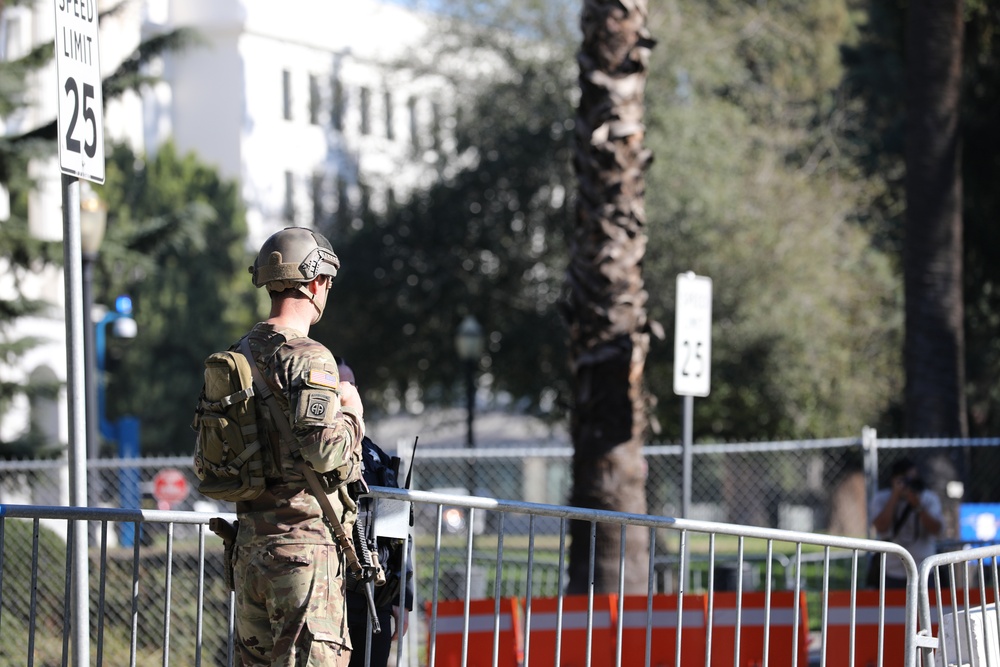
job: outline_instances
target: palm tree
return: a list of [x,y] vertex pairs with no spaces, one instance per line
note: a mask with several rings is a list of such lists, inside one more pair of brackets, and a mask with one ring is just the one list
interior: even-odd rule
[[[583,40],[578,56],[581,95],[576,116],[574,163],[579,182],[575,224],[571,240],[564,313],[569,329],[574,400],[571,430],[574,446],[572,505],[580,507],[646,513],[646,469],[642,448],[648,424],[643,372],[649,344],[649,324],[645,307],[647,299],[641,268],[646,246],[644,199],[645,173],[652,155],[644,146],[643,102],[649,52],[654,44],[647,31],[648,0],[584,0],[581,21]],[[602,593],[617,589],[621,543],[620,528],[597,525],[595,586]],[[625,583],[627,592],[646,591],[650,540],[646,529],[629,528],[626,539]],[[571,530],[569,591],[584,592],[589,581],[590,524],[574,521]]]

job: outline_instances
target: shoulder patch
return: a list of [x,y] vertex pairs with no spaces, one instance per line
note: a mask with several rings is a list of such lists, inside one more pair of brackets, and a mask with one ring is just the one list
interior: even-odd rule
[[326,371],[315,369],[309,371],[307,382],[309,385],[328,388],[337,390],[338,386],[338,378],[333,374]]

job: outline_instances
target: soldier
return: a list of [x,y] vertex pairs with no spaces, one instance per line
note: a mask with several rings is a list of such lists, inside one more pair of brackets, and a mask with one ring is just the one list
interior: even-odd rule
[[324,480],[331,503],[349,533],[358,509],[346,487],[360,478],[361,443],[364,436],[363,405],[353,384],[340,382],[333,355],[324,345],[308,337],[309,329],[322,318],[332,280],[341,264],[327,239],[307,229],[292,227],[275,233],[264,242],[250,270],[255,287],[266,286],[271,299],[270,318],[255,325],[247,335],[254,360],[281,407],[297,442],[287,442],[267,405],[258,400],[258,429],[272,448],[265,492],[254,500],[237,502],[238,528],[234,560],[237,643],[243,665],[315,665],[348,666],[351,646],[346,616],[344,581],[345,556],[338,548],[317,496],[312,493],[300,467],[308,465]]

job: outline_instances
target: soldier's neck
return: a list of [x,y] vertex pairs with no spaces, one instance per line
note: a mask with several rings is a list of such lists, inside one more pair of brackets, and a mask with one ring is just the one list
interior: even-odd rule
[[290,328],[300,332],[304,335],[308,335],[311,326],[316,315],[316,311],[312,303],[307,300],[291,298],[287,299],[275,300],[272,304],[270,315],[266,322],[276,327],[283,328]]

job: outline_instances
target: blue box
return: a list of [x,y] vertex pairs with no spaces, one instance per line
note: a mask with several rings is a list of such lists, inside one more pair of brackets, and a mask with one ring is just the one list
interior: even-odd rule
[[959,506],[960,539],[963,541],[984,544],[990,544],[1000,542],[1000,503],[964,503]]

